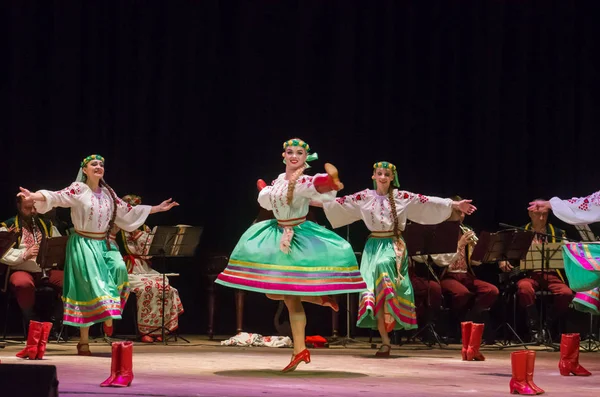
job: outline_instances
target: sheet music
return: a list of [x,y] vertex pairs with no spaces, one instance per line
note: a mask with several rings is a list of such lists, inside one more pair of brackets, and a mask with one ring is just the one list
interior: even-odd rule
[[575,227],[579,234],[581,238],[581,241],[586,242],[588,242],[597,241],[598,239],[594,234],[589,225],[575,225]]
[[[564,246],[564,242],[558,243],[543,243],[545,244],[537,243],[531,244],[530,250],[528,251],[525,259],[520,262],[520,270],[531,270],[554,269],[564,269],[564,263],[562,255],[562,247]],[[545,263],[541,262],[543,258]]]

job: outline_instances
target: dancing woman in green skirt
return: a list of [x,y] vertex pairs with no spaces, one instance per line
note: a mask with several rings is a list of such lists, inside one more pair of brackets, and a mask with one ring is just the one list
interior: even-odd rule
[[408,258],[404,241],[401,234],[405,227],[407,219],[424,224],[439,224],[451,216],[453,208],[471,215],[476,209],[469,200],[456,201],[436,197],[419,195],[396,189],[399,187],[396,166],[388,162],[377,162],[373,167],[374,191],[369,189],[322,204],[326,215],[335,229],[362,219],[371,233],[363,251],[360,270],[368,288],[360,294],[360,298],[357,325],[363,328],[378,329],[382,339],[382,345],[376,356],[389,356],[391,345],[388,333],[395,329],[412,329],[417,328],[413,291],[408,274]]
[[19,195],[26,201],[33,201],[38,212],[43,214],[55,207],[64,207],[71,208],[71,218],[76,232],[68,239],[64,273],[63,302],[64,306],[63,323],[80,328],[80,340],[77,346],[78,355],[91,355],[89,348],[89,326],[102,321],[104,330],[107,335],[112,335],[112,319],[121,319],[121,315],[130,291],[126,266],[116,244],[109,239],[111,228],[115,225],[126,231],[134,231],[143,224],[150,213],[167,211],[180,204],[169,199],[156,206],[141,205],[133,207],[121,200],[104,180],[104,158],[99,155],[90,155],[81,162],[77,180],[68,187],[58,191],[41,190],[34,193],[21,187]]
[[316,158],[316,154],[309,155],[310,145],[299,139],[292,139],[285,142],[283,155],[286,169],[269,187],[262,179],[258,181],[259,194],[258,203],[267,210],[272,210],[276,218],[255,223],[243,234],[232,253],[227,268],[218,276],[217,283],[235,288],[264,293],[271,299],[284,301],[289,311],[293,338],[294,350],[290,363],[284,368],[284,372],[293,371],[300,362],[310,363],[310,354],[305,345],[306,316],[301,301],[328,306],[337,311],[337,305],[328,295],[363,291],[366,286],[360,274],[352,247],[335,233],[306,219],[311,200],[334,200],[336,191],[343,187],[338,178],[336,169],[330,164],[324,165],[328,174],[304,175],[306,162]]

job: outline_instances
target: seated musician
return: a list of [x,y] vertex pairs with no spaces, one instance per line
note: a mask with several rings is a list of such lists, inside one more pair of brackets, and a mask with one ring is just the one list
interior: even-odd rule
[[[40,319],[35,309],[36,289],[45,283],[56,289],[58,299],[62,290],[63,282],[63,270],[53,269],[47,272],[48,280],[42,278],[42,270],[38,262],[38,252],[43,240],[55,236],[60,236],[59,232],[53,224],[45,221],[38,217],[33,203],[23,203],[19,196],[16,203],[17,209],[17,215],[0,224],[0,231],[13,230],[17,235],[17,244],[6,252],[0,262],[9,266],[8,281],[8,286],[13,291],[23,316],[25,323],[29,326],[31,320],[40,322]],[[54,326],[53,332],[56,332],[62,319],[62,304],[57,300],[51,309]]]
[[[139,229],[133,232],[127,232],[119,229],[115,226],[110,237],[116,240],[128,268],[130,288],[137,298],[137,322],[139,331],[142,335],[141,342],[150,343],[157,341],[162,341],[162,302],[163,286],[165,289],[165,332],[172,332],[178,328],[178,318],[184,311],[179,295],[178,290],[171,286],[166,277],[164,286],[162,274],[151,268],[150,259],[147,255],[153,237],[150,228],[146,225],[142,225]],[[121,199],[133,206],[141,204],[141,198],[136,195],[127,195]]]
[[[491,330],[489,323],[489,310],[497,299],[499,292],[497,287],[487,282],[477,279],[472,270],[471,265],[480,265],[480,263],[471,260],[470,255],[475,244],[473,240],[475,236],[475,232],[463,224],[465,214],[459,211],[453,211],[449,221],[460,221],[461,229],[458,236],[458,245],[456,253],[430,255],[437,266],[445,267],[441,277],[441,283],[442,291],[451,295],[451,307],[461,321],[472,321],[485,324],[485,339],[488,343],[492,343]],[[462,200],[457,195],[453,200]]]
[[[525,276],[517,282],[517,299],[520,307],[525,308],[528,318],[528,325],[532,341],[537,341],[541,338],[539,316],[538,310],[536,306],[536,292],[542,290],[550,291],[553,295],[554,309],[546,311],[546,328],[551,329],[556,318],[560,318],[567,312],[574,295],[573,291],[568,287],[562,274],[558,269],[550,269],[550,271],[526,271],[520,275]],[[543,242],[556,243],[562,241],[555,237],[565,237],[565,232],[548,223],[548,212],[529,211],[530,222],[524,228],[536,232],[533,242],[538,244]],[[506,272],[511,271],[514,267],[508,262],[500,262],[500,269]]]

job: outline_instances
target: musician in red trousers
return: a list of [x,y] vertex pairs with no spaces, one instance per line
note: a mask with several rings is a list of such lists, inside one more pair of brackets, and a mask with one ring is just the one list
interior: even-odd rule
[[[37,355],[36,351],[39,340],[44,338],[46,343],[53,328],[53,322],[42,323],[35,309],[36,297],[36,288],[45,285],[51,287],[54,291],[51,310],[52,314],[51,319],[54,323],[54,332],[55,334],[62,318],[62,305],[58,303],[58,298],[61,294],[63,282],[63,271],[54,269],[47,272],[47,278],[43,277],[38,256],[40,247],[46,239],[60,235],[59,231],[49,222],[45,221],[38,217],[33,203],[22,202],[21,198],[17,196],[17,215],[0,224],[0,231],[12,231],[17,234],[17,242],[15,246],[7,251],[0,260],[1,263],[8,266],[7,272],[8,286],[14,294],[22,313],[23,319],[27,327],[28,346],[31,345],[31,352],[34,359]],[[17,355],[22,358],[27,358],[26,349]],[[7,281],[2,279],[3,284]]]
[[[553,308],[546,311],[546,327],[551,330],[555,320],[565,315],[574,296],[573,292],[566,283],[563,275],[559,269],[551,269],[547,271],[528,271],[521,274],[525,277],[517,281],[517,299],[519,306],[526,311],[528,318],[528,325],[532,341],[539,341],[542,336],[540,332],[541,328],[539,313],[536,304],[536,292],[541,290],[550,291],[552,295]],[[548,223],[548,212],[533,210],[528,212],[531,220],[524,228],[535,233],[533,243],[560,243],[565,235],[564,231]],[[514,267],[508,262],[500,262],[500,269],[506,272],[511,271]]]

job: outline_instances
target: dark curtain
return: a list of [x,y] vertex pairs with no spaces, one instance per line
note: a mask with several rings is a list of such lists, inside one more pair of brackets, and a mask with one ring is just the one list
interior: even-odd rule
[[[149,224],[185,223],[206,226],[202,250],[228,252],[258,213],[255,182],[259,177],[269,181],[283,171],[281,142],[296,135],[304,139],[321,155],[312,170],[322,171],[324,161],[338,165],[347,194],[371,186],[372,163],[385,159],[398,165],[402,189],[444,197],[455,194],[473,199],[480,210],[466,221],[478,230],[496,231],[498,222],[524,224],[528,200],[539,197],[586,195],[598,189],[598,69],[599,5],[597,1],[282,1],[254,1],[232,2],[206,0],[157,2],[129,1],[13,1],[0,4],[0,74],[2,177],[0,200],[5,219],[14,214],[14,195],[19,187],[59,189],[74,180],[80,160],[92,152],[106,156],[106,178],[119,194],[136,193],[152,204],[173,196],[182,206],[169,213],[151,216]],[[359,224],[352,226],[355,246],[360,251],[367,231]]]

